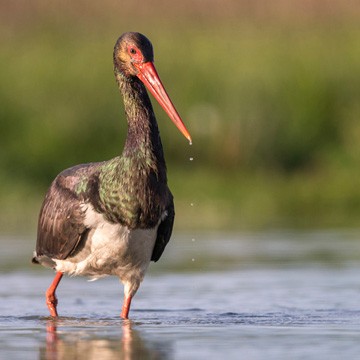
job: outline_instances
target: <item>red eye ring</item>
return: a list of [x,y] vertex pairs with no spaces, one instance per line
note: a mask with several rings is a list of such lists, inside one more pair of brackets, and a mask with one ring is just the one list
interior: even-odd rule
[[141,63],[143,59],[143,57],[141,53],[135,46],[129,45],[128,44],[127,49],[128,53],[133,60],[138,63]]

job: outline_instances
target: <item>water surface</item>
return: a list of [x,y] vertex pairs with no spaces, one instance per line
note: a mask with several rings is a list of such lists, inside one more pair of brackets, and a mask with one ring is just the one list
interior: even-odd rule
[[1,237],[0,242],[2,250],[0,256],[0,359],[220,359],[321,359],[358,358],[360,351],[360,231],[320,231],[316,232],[276,231],[260,233],[225,234],[217,233],[208,234],[194,233],[175,235],[159,263],[153,264],[134,300],[130,314],[132,320],[126,321],[119,318],[124,290],[116,277],[109,277],[90,283],[84,278],[63,278],[58,290],[60,318],[56,320],[49,318],[43,295],[55,275],[51,271],[29,263],[33,248],[32,239],[13,237]]

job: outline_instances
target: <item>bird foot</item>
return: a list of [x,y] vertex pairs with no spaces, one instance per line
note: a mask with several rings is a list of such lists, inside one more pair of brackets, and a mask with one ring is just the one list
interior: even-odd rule
[[52,317],[58,317],[57,308],[58,301],[55,294],[56,289],[63,275],[63,273],[61,272],[57,272],[55,278],[53,282],[46,292],[46,303],[49,309],[50,313]]
[[50,294],[46,293],[46,303],[49,309],[51,316],[56,317],[58,317],[57,308],[58,301],[54,293]]

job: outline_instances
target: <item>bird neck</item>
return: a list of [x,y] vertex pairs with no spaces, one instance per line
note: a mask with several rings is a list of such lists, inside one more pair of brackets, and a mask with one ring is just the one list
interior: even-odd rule
[[158,128],[149,97],[144,86],[138,78],[128,78],[116,71],[115,73],[124,102],[128,125],[128,134],[122,155],[103,163],[99,171],[98,180],[94,185],[98,187],[95,192],[99,198],[93,202],[96,210],[103,213],[108,221],[117,222],[131,229],[142,228],[152,228],[157,224],[164,209],[164,204],[168,198],[166,166]]
[[138,78],[134,77],[130,78],[125,76],[118,72],[116,76],[120,91],[123,98],[126,117],[127,117],[128,129],[126,141],[122,156],[134,161],[141,167],[145,167],[155,172],[159,179],[166,181],[166,167],[160,135],[157,123],[149,96],[143,83]]

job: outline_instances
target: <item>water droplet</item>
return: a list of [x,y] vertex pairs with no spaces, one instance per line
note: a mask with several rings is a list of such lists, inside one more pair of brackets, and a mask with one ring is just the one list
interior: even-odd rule
[[192,203],[190,203],[190,206],[194,206],[194,204]]
[[189,145],[191,146],[192,145],[192,141],[189,141]]
[[190,157],[189,160],[192,161],[193,161],[193,157]]

